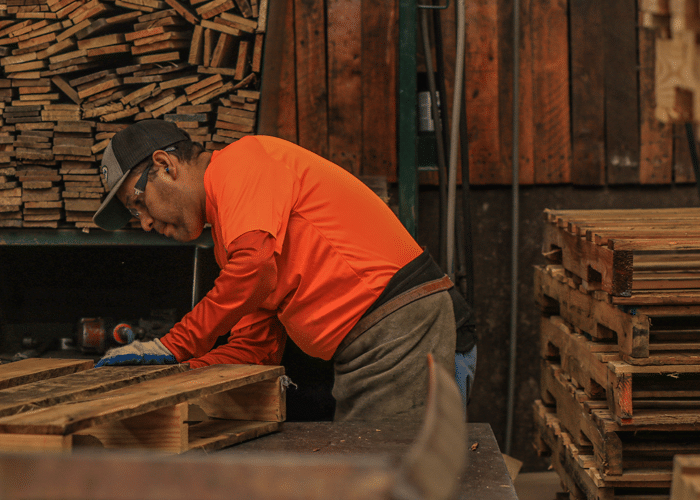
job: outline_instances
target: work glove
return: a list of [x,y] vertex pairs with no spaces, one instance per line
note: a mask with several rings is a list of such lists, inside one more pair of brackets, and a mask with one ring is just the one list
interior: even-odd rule
[[172,353],[163,345],[159,339],[146,342],[135,341],[127,345],[108,350],[103,357],[94,367],[122,365],[147,365],[176,364],[177,361]]

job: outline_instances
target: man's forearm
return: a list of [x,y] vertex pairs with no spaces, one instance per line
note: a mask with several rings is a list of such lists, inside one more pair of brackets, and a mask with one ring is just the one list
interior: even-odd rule
[[227,334],[243,316],[257,310],[277,285],[277,269],[274,255],[275,239],[266,232],[254,231],[245,234],[235,240],[230,249],[228,261],[215,282],[215,286],[195,307],[161,339],[163,343],[175,356],[179,362],[195,357],[200,357],[211,349],[219,336]]

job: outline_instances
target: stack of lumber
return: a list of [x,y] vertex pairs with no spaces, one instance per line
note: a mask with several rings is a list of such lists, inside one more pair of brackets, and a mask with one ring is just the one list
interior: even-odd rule
[[542,312],[540,328],[541,352],[541,399],[534,404],[538,451],[552,456],[552,463],[571,499],[626,499],[637,495],[647,499],[669,499],[674,456],[700,453],[700,314],[700,238],[696,228],[700,220],[700,208],[646,210],[546,210],[543,253],[549,264],[535,267],[535,295]]
[[254,133],[258,106],[263,43],[267,20],[267,0],[8,0],[0,9],[0,209],[0,227],[58,227],[64,224],[85,228],[95,227],[90,218],[105,195],[97,171],[102,154],[113,134],[133,122],[154,117],[174,122],[208,150],[219,149],[243,136]]
[[285,416],[284,368],[279,366],[219,365],[189,371],[185,365],[112,367],[92,369],[93,361],[31,358],[0,366],[0,451],[69,451],[84,446],[125,449],[147,449],[179,454],[192,450],[214,450],[278,430]]

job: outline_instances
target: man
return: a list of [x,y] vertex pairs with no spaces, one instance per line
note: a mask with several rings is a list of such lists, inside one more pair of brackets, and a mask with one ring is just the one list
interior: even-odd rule
[[[93,220],[106,231],[122,228],[135,216],[145,231],[155,231],[182,242],[198,238],[208,222],[211,226],[216,261],[222,270],[212,290],[162,338],[109,350],[96,366],[149,363],[189,363],[191,368],[223,363],[280,364],[287,335],[307,354],[334,362],[333,396],[336,400],[336,419],[422,418],[427,382],[426,354],[430,353],[449,370],[455,371],[455,348],[475,356],[474,337],[469,331],[456,340],[457,321],[464,324],[469,312],[447,277],[410,236],[386,204],[356,178],[333,163],[277,137],[247,136],[217,152],[207,152],[173,124],[159,119],[136,122],[114,136],[103,155],[102,170],[109,192]],[[229,333],[228,343],[214,347],[217,338]]]

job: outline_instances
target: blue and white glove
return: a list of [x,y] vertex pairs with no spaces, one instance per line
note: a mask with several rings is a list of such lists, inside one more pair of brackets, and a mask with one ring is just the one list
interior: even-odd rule
[[163,345],[159,339],[146,342],[135,341],[127,345],[108,350],[103,357],[94,367],[124,365],[148,365],[177,364],[177,361],[172,353]]

